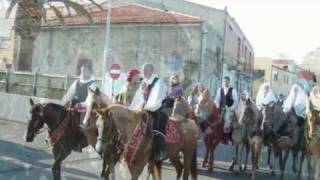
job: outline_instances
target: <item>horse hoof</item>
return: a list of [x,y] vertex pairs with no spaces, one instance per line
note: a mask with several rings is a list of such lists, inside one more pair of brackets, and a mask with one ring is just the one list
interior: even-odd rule
[[275,176],[275,172],[273,170],[271,173],[272,176]]
[[209,172],[213,172],[213,168],[211,167],[209,167],[208,170]]

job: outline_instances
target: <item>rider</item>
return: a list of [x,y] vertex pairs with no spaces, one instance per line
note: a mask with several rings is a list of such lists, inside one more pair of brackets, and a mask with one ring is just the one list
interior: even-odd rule
[[[230,87],[230,78],[227,76],[225,76],[223,80],[223,87],[218,89],[215,101],[216,106],[220,109],[220,112],[224,112],[227,110],[234,112],[235,112],[238,101],[237,92],[235,88]],[[230,119],[226,119],[226,116],[224,116],[224,121],[225,123],[224,128],[224,132],[228,134],[229,132],[230,134],[230,126],[231,124]]]
[[303,127],[305,122],[306,114],[306,109],[308,97],[306,93],[299,85],[295,84],[296,85],[293,85],[290,91],[289,95],[284,102],[283,107],[283,111],[288,114],[293,113],[297,116],[298,124],[298,126]]
[[197,83],[193,88],[190,96],[188,96],[188,103],[193,111],[195,111],[196,107],[196,105],[199,103],[197,102],[198,100],[199,95],[205,91],[206,90],[203,84],[201,83]]
[[167,107],[172,108],[174,103],[175,98],[181,96],[183,96],[184,90],[183,91],[183,87],[180,83],[180,80],[178,74],[175,74],[175,73],[171,75],[170,80],[170,85],[167,97],[165,101],[165,105],[163,106]]
[[[89,63],[85,63],[80,66],[80,73],[78,79],[74,81],[70,87],[69,88],[66,94],[64,95],[63,100],[64,104],[71,100],[75,99],[79,102],[84,102],[86,99],[88,92],[88,87],[91,86],[96,86],[96,81],[93,75],[92,74],[92,65]],[[89,61],[90,60],[86,61],[89,62]]]
[[[88,88],[96,89],[96,81],[93,75],[92,74],[92,66],[89,62],[91,61],[87,59],[87,63],[83,64],[79,64],[80,70],[80,74],[77,80],[75,80],[71,86],[69,88],[63,99],[64,104],[73,100],[76,100],[79,110],[80,108],[85,103],[82,103],[86,100],[88,93]],[[79,152],[83,151],[82,150],[80,142],[77,146],[75,146],[74,150]],[[80,122],[84,119],[85,113],[81,113],[81,115],[78,123],[80,124]],[[77,137],[78,138],[77,142],[82,137],[80,133]],[[86,108],[82,108],[82,110],[84,109]],[[86,110],[82,111],[85,112],[85,111]]]
[[117,102],[120,102],[125,105],[130,105],[132,100],[135,93],[139,87],[141,81],[140,72],[140,71],[136,69],[131,69],[127,74],[127,83],[124,90],[122,92],[124,93],[119,94],[117,97]]
[[153,125],[154,133],[155,131],[154,138],[154,143],[153,148],[155,153],[155,157],[154,157],[156,161],[160,161],[164,159],[166,155],[165,154],[165,145],[164,138],[166,121],[168,118],[166,114],[161,111],[162,102],[166,98],[167,92],[167,87],[164,83],[154,71],[154,66],[151,64],[144,64],[142,70],[143,68],[143,74],[144,76],[141,84],[134,97],[130,106],[129,107],[130,109],[141,110],[143,109],[148,111],[154,119]]
[[272,102],[275,102],[276,104],[277,100],[276,97],[271,87],[270,83],[266,82],[261,85],[256,97],[256,103],[259,110],[261,110],[263,105],[266,105]]

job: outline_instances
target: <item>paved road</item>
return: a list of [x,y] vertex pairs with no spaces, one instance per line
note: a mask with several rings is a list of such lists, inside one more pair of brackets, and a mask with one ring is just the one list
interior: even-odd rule
[[[26,128],[24,124],[0,120],[0,180],[44,180],[51,179],[51,165],[53,161],[53,157],[51,154],[50,149],[44,142],[44,138],[45,134],[41,134],[36,137],[34,142],[30,143],[25,143],[22,137]],[[99,175],[101,168],[101,162],[92,148],[86,148],[83,153],[73,153],[63,162],[62,173],[63,179],[72,180],[88,180],[99,179]],[[200,168],[200,164],[198,164],[199,170],[199,180],[214,179],[226,179],[230,180],[237,179],[243,180],[251,178],[250,177],[249,171],[239,176],[227,170],[231,160],[232,154],[232,149],[227,146],[220,145],[216,153],[216,158],[219,162],[216,162],[216,167],[212,173]],[[175,179],[175,172],[169,164],[165,163],[163,170],[163,175],[164,179]],[[275,179],[275,176],[271,176],[269,172],[264,170],[260,170],[256,179]],[[117,169],[116,179],[128,179],[128,176],[122,175],[119,170],[119,165]],[[203,153],[203,147],[200,143],[198,151],[199,157],[198,163],[200,163]],[[287,175],[285,179],[299,179],[291,175]],[[140,179],[146,179],[145,170]]]

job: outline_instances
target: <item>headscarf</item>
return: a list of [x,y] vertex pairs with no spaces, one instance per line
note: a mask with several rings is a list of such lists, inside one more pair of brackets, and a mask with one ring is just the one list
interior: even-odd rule
[[135,78],[134,77],[138,76],[140,73],[140,71],[136,69],[134,69],[130,70],[127,74],[127,81],[129,82],[133,81],[131,80]]
[[[263,83],[260,88],[257,94],[256,101],[256,103],[259,109],[260,107],[261,109],[262,105],[266,105],[272,102],[276,102],[277,100],[275,95],[271,87],[270,83],[266,82],[267,83]],[[265,93],[267,87],[268,89],[267,93],[266,91]]]
[[305,117],[306,108],[308,97],[306,93],[299,85],[295,84],[292,87],[288,96],[284,102],[283,107],[284,112],[288,112],[292,109],[293,107],[297,115],[301,117]]

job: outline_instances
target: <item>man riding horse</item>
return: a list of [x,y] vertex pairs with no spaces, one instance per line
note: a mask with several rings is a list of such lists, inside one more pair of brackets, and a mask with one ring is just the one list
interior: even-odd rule
[[274,91],[273,91],[271,86],[270,83],[266,82],[261,85],[256,97],[256,104],[259,109],[260,110],[261,110],[263,105],[266,105],[272,102],[275,102],[276,104],[277,100]]
[[[96,81],[93,75],[92,74],[92,67],[91,60],[86,60],[85,59],[86,63],[77,65],[80,67],[80,74],[77,80],[75,80],[66,93],[63,98],[63,103],[65,104],[72,101],[78,103],[76,104],[71,104],[74,106],[82,112],[85,112],[85,107],[84,103],[88,95],[88,88],[90,87],[94,89],[96,88]],[[77,120],[76,124],[80,125],[84,118],[85,114],[81,113],[80,119]],[[80,153],[82,150],[80,143],[74,150]]]
[[[222,113],[227,112],[234,113],[236,109],[238,102],[237,92],[235,88],[230,87],[230,78],[227,76],[225,76],[223,80],[223,87],[218,89],[217,94],[215,99],[215,103],[218,108],[219,108],[221,114]],[[231,130],[230,127],[231,123],[229,118],[226,118],[225,113],[224,116],[224,123],[225,121],[224,127],[224,131],[226,134],[230,134]],[[227,139],[225,139],[225,143],[227,143]]]
[[64,96],[63,98],[63,102],[66,103],[74,99],[77,99],[78,102],[84,102],[86,99],[88,92],[88,87],[92,85],[92,86],[96,85],[96,81],[93,75],[92,74],[92,65],[89,63],[84,64],[80,65],[80,74],[77,80],[76,79],[73,83],[69,88],[67,92]]
[[305,123],[306,113],[306,108],[308,97],[306,93],[299,85],[295,84],[291,89],[289,95],[285,101],[284,100],[283,108],[284,112],[289,114],[292,113],[297,116],[298,124],[299,127],[303,127]]
[[166,156],[165,153],[165,145],[164,138],[166,121],[168,117],[165,113],[161,111],[162,104],[167,95],[167,87],[164,83],[154,71],[154,68],[152,64],[144,64],[142,70],[143,68],[143,74],[144,76],[142,82],[135,95],[129,108],[135,110],[145,110],[149,112],[153,118],[154,122],[153,121],[154,139],[154,143],[153,147],[155,155],[155,160],[158,161],[164,160]]

